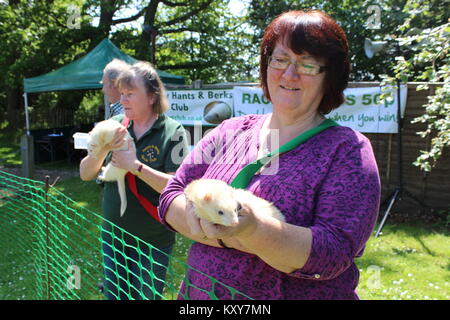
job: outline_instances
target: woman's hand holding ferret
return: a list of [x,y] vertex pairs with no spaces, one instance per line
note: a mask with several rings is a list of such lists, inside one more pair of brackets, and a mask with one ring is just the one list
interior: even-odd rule
[[242,208],[239,214],[239,222],[234,226],[226,226],[213,223],[205,219],[199,218],[196,214],[192,202],[187,201],[186,206],[186,215],[187,223],[191,230],[191,234],[204,240],[211,239],[221,239],[226,241],[227,247],[232,247],[239,250],[249,252],[248,249],[243,248],[241,243],[238,239],[240,236],[244,238],[251,235],[251,234],[256,228],[257,222],[257,218],[251,208],[243,202],[242,204]]
[[187,199],[186,200],[186,210],[185,208],[186,214],[186,222],[190,229],[191,234],[194,236],[206,237],[200,225],[200,218],[195,214],[195,210],[192,202]]
[[[118,128],[116,132],[115,131],[114,139],[111,143],[107,144],[104,146],[102,148],[98,153],[97,157],[101,156],[100,155],[104,157],[109,152],[116,149],[120,148],[123,143],[125,137],[128,129],[123,126],[119,128]],[[92,147],[96,147],[96,145],[92,144]]]
[[125,150],[114,151],[112,157],[111,161],[114,166],[131,172],[135,172],[139,166],[140,164],[136,156],[136,151],[134,143],[130,140],[129,142],[128,140],[128,148],[129,149]]
[[114,136],[114,140],[111,143],[107,144],[106,148],[110,151],[120,148],[123,144],[125,136],[126,136],[127,130],[128,129],[123,126],[119,128],[118,128]]

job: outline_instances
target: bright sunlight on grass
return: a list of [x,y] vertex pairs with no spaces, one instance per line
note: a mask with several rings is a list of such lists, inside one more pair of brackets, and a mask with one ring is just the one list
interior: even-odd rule
[[450,300],[450,241],[449,233],[443,229],[439,230],[419,224],[413,225],[404,224],[398,225],[389,224],[383,230],[383,234],[377,238],[372,236],[367,244],[364,256],[356,261],[361,273],[360,283],[358,291],[361,299],[414,300],[426,300],[431,299]]

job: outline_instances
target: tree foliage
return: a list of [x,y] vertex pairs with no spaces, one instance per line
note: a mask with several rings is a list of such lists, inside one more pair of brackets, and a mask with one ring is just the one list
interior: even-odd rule
[[[365,56],[364,47],[364,42],[366,38],[374,40],[381,40],[383,35],[391,34],[403,20],[405,15],[402,10],[402,1],[388,0],[382,0],[378,1],[366,0],[323,1],[315,0],[306,0],[302,1],[294,0],[282,0],[278,1],[262,0],[252,0],[249,16],[250,22],[259,31],[255,36],[255,43],[259,42],[262,36],[265,26],[274,18],[283,12],[290,10],[302,10],[317,9],[325,12],[338,22],[345,31],[348,39],[352,68],[351,81],[373,81],[380,73],[384,73],[396,63],[388,56],[376,56],[370,60]],[[376,8],[378,11],[371,10]],[[375,19],[375,23],[371,22]]]
[[[242,18],[232,16],[228,8],[228,1],[220,1],[202,0],[195,6],[192,1],[187,2],[182,6],[169,6],[166,2],[158,13],[156,27],[158,34],[157,66],[162,69],[174,70],[192,80],[200,79],[207,83],[226,81],[236,81],[246,77],[247,68],[245,67],[246,53],[250,44],[248,35],[240,27],[243,23]],[[186,14],[186,6],[192,6],[196,14]],[[208,10],[200,10],[202,5],[207,6]],[[182,19],[176,17],[184,17]]]
[[444,149],[450,145],[450,14],[448,10],[450,2],[407,0],[403,11],[407,14],[407,19],[397,28],[400,35],[397,40],[401,48],[406,48],[404,54],[396,58],[398,63],[394,68],[394,76],[384,76],[383,83],[393,84],[398,78],[402,81],[422,81],[426,84],[418,86],[417,90],[429,89],[428,83],[441,83],[428,97],[428,102],[424,105],[425,111],[423,115],[414,119],[412,123],[426,123],[426,130],[417,133],[423,138],[431,137],[430,149],[422,151],[414,164],[426,172],[430,171],[442,154]]
[[[0,46],[3,50],[0,59],[0,72],[4,75],[0,79],[0,84],[5,93],[5,100],[0,101],[0,107],[4,107],[7,115],[8,124],[13,128],[21,127],[23,120],[22,82],[24,78],[37,76],[51,71],[74,60],[82,55],[93,46],[95,37],[98,33],[94,31],[88,20],[82,14],[77,18],[80,24],[80,28],[70,28],[68,7],[77,5],[81,8],[82,1],[17,1],[10,1],[9,5],[0,6]],[[81,92],[62,92],[57,94],[51,93],[30,97],[30,102],[38,109],[46,108],[54,109],[63,108],[75,110],[82,98]]]

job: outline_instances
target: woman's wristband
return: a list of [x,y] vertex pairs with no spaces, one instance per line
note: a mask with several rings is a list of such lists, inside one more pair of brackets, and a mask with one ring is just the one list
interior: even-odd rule
[[140,173],[142,172],[143,164],[144,163],[140,163],[137,169],[134,173],[135,176],[136,174],[136,176]]

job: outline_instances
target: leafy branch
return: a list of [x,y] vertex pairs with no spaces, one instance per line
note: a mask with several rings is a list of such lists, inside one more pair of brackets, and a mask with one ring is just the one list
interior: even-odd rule
[[[428,7],[424,6],[419,7],[417,0],[410,0],[404,8],[410,15],[398,29],[405,35],[397,39],[400,46],[409,49],[408,59],[403,56],[396,57],[397,63],[393,69],[394,76],[382,76],[382,85],[395,85],[397,80],[406,81],[410,79],[438,84],[437,88],[428,96],[428,100],[424,106],[424,114],[413,119],[412,123],[426,123],[426,129],[416,133],[423,138],[430,137],[431,141],[428,151],[424,149],[413,164],[427,172],[431,171],[442,154],[444,149],[450,145],[450,22],[448,21],[436,27],[420,30],[416,28],[411,29],[411,24],[413,20],[429,15]],[[430,88],[426,83],[417,87],[417,90],[426,90]]]

